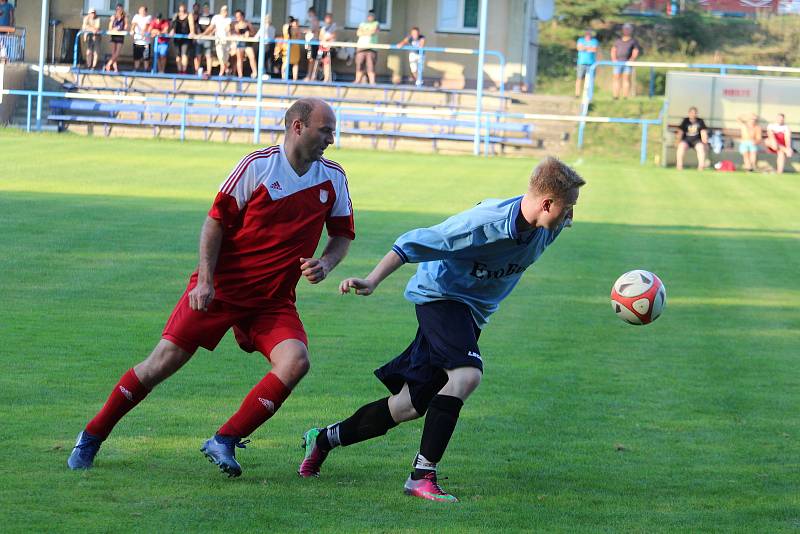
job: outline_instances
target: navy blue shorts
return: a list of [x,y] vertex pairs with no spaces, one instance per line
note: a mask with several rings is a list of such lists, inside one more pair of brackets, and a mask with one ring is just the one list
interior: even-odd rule
[[449,380],[445,370],[461,367],[475,367],[483,372],[483,364],[477,344],[481,331],[475,322],[468,306],[460,302],[449,300],[442,300],[415,306],[419,326],[415,338],[404,352],[375,371],[376,377],[394,394],[400,393],[404,384],[408,384],[412,403],[417,412],[421,415],[425,413],[430,402]]

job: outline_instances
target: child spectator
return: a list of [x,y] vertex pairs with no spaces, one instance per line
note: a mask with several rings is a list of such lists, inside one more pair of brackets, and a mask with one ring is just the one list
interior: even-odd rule
[[761,126],[758,123],[758,116],[754,113],[746,116],[741,114],[737,119],[740,124],[741,141],[740,139],[739,151],[743,158],[743,169],[747,171],[754,171],[756,167],[758,147],[761,143],[763,134]]
[[[421,48],[425,46],[425,36],[421,34],[418,27],[412,27],[406,37],[397,44],[398,47],[402,47],[409,46],[415,48]],[[413,81],[416,85],[420,79],[422,60],[422,53],[416,50],[409,52],[408,57],[409,65]]]
[[330,82],[333,80],[332,64],[332,48],[331,43],[336,41],[336,35],[337,27],[333,19],[332,13],[326,13],[323,23],[320,29],[320,59],[323,69],[323,82]]

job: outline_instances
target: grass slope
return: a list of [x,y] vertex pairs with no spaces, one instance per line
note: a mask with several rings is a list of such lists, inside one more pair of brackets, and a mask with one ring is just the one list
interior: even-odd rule
[[[385,393],[370,371],[404,348],[415,330],[412,306],[400,296],[411,267],[390,278],[373,298],[337,297],[334,282],[344,275],[365,274],[403,230],[435,222],[484,198],[518,194],[534,161],[353,151],[329,154],[347,167],[359,233],[351,253],[326,284],[299,286],[299,308],[310,336],[313,370],[278,414],[239,455],[246,471],[241,479],[227,480],[200,456],[199,445],[237,408],[242,397],[267,370],[262,357],[241,353],[229,336],[213,354],[203,351],[121,422],[89,472],[69,472],[64,464],[76,433],[99,407],[119,375],[149,353],[194,264],[198,230],[218,183],[249,147],[239,145],[91,139],[51,135],[34,136],[0,131],[4,163],[0,184],[0,248],[3,252],[0,282],[0,409],[5,423],[0,443],[7,454],[0,473],[0,523],[3,531],[444,531],[664,531],[777,532],[800,528],[797,342],[800,294],[794,279],[800,256],[800,222],[795,216],[800,184],[793,176],[685,173],[591,158],[577,166],[588,182],[576,210],[577,223],[529,271],[489,325],[481,342],[486,364],[485,382],[468,402],[444,462],[445,486],[464,500],[448,508],[403,497],[401,487],[418,444],[422,422],[404,424],[383,438],[334,452],[319,480],[298,480],[299,436],[310,425],[334,422]],[[648,327],[631,327],[614,318],[607,299],[611,283],[622,271],[640,267],[658,272],[668,288],[668,306],[661,320]]]

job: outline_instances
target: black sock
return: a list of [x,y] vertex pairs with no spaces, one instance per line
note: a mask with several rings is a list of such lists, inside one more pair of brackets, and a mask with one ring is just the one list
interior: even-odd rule
[[386,434],[391,429],[398,425],[392,418],[388,404],[388,397],[387,397],[363,406],[347,419],[328,428],[326,432],[321,432],[317,439],[317,445],[324,450],[329,450],[339,445],[346,446],[354,444]]
[[415,461],[415,468],[411,478],[418,481],[431,471],[435,471],[436,465],[441,459],[446,449],[455,428],[463,401],[456,397],[444,395],[436,395],[430,402],[425,420],[418,459],[421,455],[426,462]]

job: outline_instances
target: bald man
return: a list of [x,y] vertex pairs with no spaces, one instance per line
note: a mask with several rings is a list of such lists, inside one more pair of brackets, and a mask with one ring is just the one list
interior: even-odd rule
[[[90,469],[103,441],[108,437],[116,423],[156,386],[183,366],[201,346],[211,352],[230,328],[243,351],[263,353],[272,368],[251,390],[236,413],[200,448],[204,455],[230,477],[239,477],[242,471],[235,457],[235,448],[244,448],[244,439],[274,415],[309,369],[307,337],[295,307],[295,287],[302,276],[313,284],[321,283],[346,254],[354,234],[353,214],[344,171],[340,165],[323,157],[324,150],[333,142],[336,123],[332,109],[320,99],[297,100],[285,113],[285,143],[249,153],[234,168],[221,185],[201,230],[198,265],[166,324],[161,339],[149,357],[123,374],[102,408],[79,435],[67,465],[72,469]],[[325,225],[329,238],[320,258],[313,257]]]

